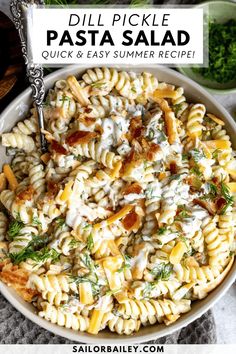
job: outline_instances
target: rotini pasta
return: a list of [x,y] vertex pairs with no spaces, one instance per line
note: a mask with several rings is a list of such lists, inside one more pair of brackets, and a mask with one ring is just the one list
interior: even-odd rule
[[14,154],[11,162],[3,167],[0,184],[0,200],[2,207],[0,214],[0,279],[12,287],[27,301],[32,303],[40,317],[55,324],[78,331],[85,331],[94,335],[106,328],[121,335],[130,335],[144,326],[162,323],[168,325],[178,320],[181,314],[190,311],[192,302],[201,299],[221,283],[233,264],[235,249],[235,195],[236,162],[229,135],[221,119],[208,112],[204,104],[190,102],[185,94],[184,89],[158,80],[155,76],[147,72],[138,73],[122,71],[115,68],[95,68],[87,70],[81,78],[70,76],[57,81],[48,93],[44,104],[45,134],[48,144],[48,151],[42,155],[38,149],[40,140],[35,109],[31,110],[30,116],[12,128],[11,132],[1,134],[3,146],[9,147]]

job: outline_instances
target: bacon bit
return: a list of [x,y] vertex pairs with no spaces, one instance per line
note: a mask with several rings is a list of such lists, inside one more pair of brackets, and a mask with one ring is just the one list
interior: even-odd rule
[[90,113],[94,110],[92,108],[86,107],[84,110],[85,113]]
[[10,263],[3,267],[1,272],[0,275],[0,280],[1,280],[9,286],[13,287],[16,291],[25,301],[30,302],[31,302],[34,296],[37,295],[37,291],[32,289],[27,289],[26,285],[28,281],[29,277],[29,273],[28,272],[24,270],[19,268],[18,266],[14,266]]
[[16,195],[16,202],[17,202],[21,203],[27,200],[31,200],[32,199],[35,192],[35,191],[32,185],[30,185],[26,187],[27,188],[21,191],[21,192]]
[[50,196],[54,196],[58,193],[59,189],[59,187],[57,183],[49,180],[48,182],[47,180],[47,187],[48,195]]
[[178,170],[177,172],[177,165],[175,161],[171,161],[173,162],[170,162],[170,166],[169,167],[171,174],[177,174]]
[[219,214],[223,208],[227,203],[225,199],[223,197],[219,197],[216,201],[216,207]]
[[95,124],[96,120],[96,118],[88,117],[83,117],[85,116],[81,117],[80,115],[79,120],[79,121],[87,127],[91,127],[90,126]]
[[43,153],[45,154],[41,155],[40,159],[42,160],[44,164],[47,164],[49,161],[51,157],[51,154],[47,152],[48,153]]
[[216,205],[212,202],[200,199],[194,199],[193,202],[196,205],[198,205],[207,210],[211,215],[215,215],[217,210],[216,207]]
[[141,165],[143,160],[142,156],[136,151],[133,149],[125,159],[122,164],[121,170],[120,171],[120,175],[124,175],[125,173],[131,169],[132,169]]
[[122,221],[122,223],[124,227],[127,231],[133,230],[137,230],[139,228],[140,224],[140,218],[138,214],[133,210],[128,214],[125,217]]
[[103,134],[104,130],[101,125],[97,124],[95,127],[95,132],[98,132],[101,136]]
[[125,195],[132,194],[140,194],[142,192],[142,188],[139,184],[135,182],[130,185],[129,185],[124,188],[122,193]]
[[141,116],[139,116],[131,119],[130,124],[130,140],[138,138],[142,135],[143,130],[143,126]]
[[214,177],[213,176],[212,181],[214,184],[218,184],[219,182],[219,181],[218,177]]
[[132,149],[129,154],[125,157],[124,163],[123,163],[124,165],[130,163],[135,160],[136,152],[135,153],[134,149]]
[[51,149],[55,151],[55,152],[59,154],[66,155],[68,154],[68,151],[60,144],[55,140],[52,140],[51,145]]
[[79,130],[66,137],[66,143],[71,146],[77,145],[80,144],[88,143],[89,142],[97,136],[97,133],[93,132],[85,131],[81,131]]
[[133,133],[133,138],[135,138],[135,139],[140,137],[142,134],[142,132],[143,128],[141,127],[139,127],[135,129]]
[[146,153],[146,159],[149,161],[154,161],[156,160],[156,156],[161,150],[159,145],[154,143],[152,143],[149,145],[149,149]]

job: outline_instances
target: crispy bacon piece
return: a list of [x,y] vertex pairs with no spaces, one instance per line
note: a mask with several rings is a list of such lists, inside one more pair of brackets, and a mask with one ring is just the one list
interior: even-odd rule
[[51,149],[57,153],[59,154],[66,155],[68,154],[68,151],[60,144],[55,140],[52,140],[51,145]]
[[140,226],[140,216],[133,210],[128,214],[126,215],[122,221],[122,223],[124,227],[127,231],[133,230],[137,230]]
[[136,139],[142,136],[143,128],[144,130],[142,121],[141,116],[137,116],[137,117],[132,118],[130,122],[130,129],[129,127],[130,133],[130,140],[135,139]]
[[0,279],[9,286],[10,286],[15,289],[18,294],[27,302],[31,302],[33,298],[37,293],[37,291],[32,289],[27,289],[26,285],[28,281],[29,273],[25,270],[21,269],[17,266],[15,266],[11,263],[4,265],[0,274]]
[[48,182],[47,180],[47,187],[48,195],[50,196],[54,196],[58,193],[59,189],[59,187],[57,183],[49,180]]
[[170,164],[170,166],[169,166],[171,174],[177,174],[178,170],[177,172],[177,165],[175,161],[171,161]]
[[161,150],[161,149],[159,145],[154,143],[151,143],[147,149],[146,153],[145,154],[146,160],[151,161],[155,161],[156,159],[157,154],[162,151]]
[[217,211],[215,203],[214,203],[210,201],[199,199],[197,198],[193,200],[193,203],[196,205],[198,205],[207,210],[211,215],[215,215]]
[[86,107],[84,110],[85,113],[89,113],[88,114],[92,112],[94,110],[92,108]]
[[136,182],[130,185],[126,186],[125,187],[123,190],[123,194],[126,195],[135,193],[133,194],[140,194],[142,191],[142,187]]
[[227,203],[227,202],[223,197],[219,197],[216,201],[216,207],[219,214],[221,211]]
[[80,144],[88,143],[89,142],[97,136],[97,133],[93,132],[86,131],[82,131],[78,130],[66,137],[66,143],[71,146],[77,145]]
[[96,118],[86,116],[82,115],[80,115],[78,119],[79,119],[79,121],[87,127],[91,127],[90,126],[95,124],[96,120]]
[[44,153],[43,156],[42,154],[40,158],[46,166],[47,162],[48,163],[51,158],[51,154],[47,152],[48,153]]
[[16,202],[20,202],[21,203],[27,200],[31,200],[32,199],[35,192],[35,191],[32,185],[30,185],[26,187],[27,188],[21,191],[21,192],[16,195]]

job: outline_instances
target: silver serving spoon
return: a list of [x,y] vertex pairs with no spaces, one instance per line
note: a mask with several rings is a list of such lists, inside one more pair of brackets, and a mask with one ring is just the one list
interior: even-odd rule
[[22,50],[23,55],[26,66],[26,70],[28,79],[30,83],[32,90],[32,97],[37,111],[40,134],[41,151],[44,153],[47,151],[47,142],[43,133],[44,125],[43,102],[45,94],[45,88],[43,78],[43,69],[41,65],[35,65],[29,62],[27,51],[26,37],[27,29],[26,13],[29,6],[38,5],[43,5],[45,1],[41,0],[37,0],[33,1],[29,0],[28,1],[22,0],[11,0],[10,5],[10,9],[12,14],[13,20],[15,26],[18,31],[21,42]]

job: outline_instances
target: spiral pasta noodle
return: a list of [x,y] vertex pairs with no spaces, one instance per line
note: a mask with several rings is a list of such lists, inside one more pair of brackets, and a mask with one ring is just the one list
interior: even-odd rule
[[235,218],[236,162],[230,138],[223,120],[210,113],[202,103],[189,100],[190,95],[182,88],[159,80],[152,73],[103,67],[87,69],[79,79],[73,75],[59,79],[48,92],[43,106],[45,123],[44,133],[48,144],[48,151],[42,155],[40,148],[40,139],[35,108],[8,133],[1,133],[2,145],[8,147],[7,151],[12,157],[11,162],[4,164],[0,179],[0,280],[14,288],[21,297],[32,304],[40,317],[54,324],[78,331],[86,331],[93,336],[106,329],[119,335],[131,335],[144,326],[164,324],[170,325],[191,309],[193,302],[202,299],[222,282],[232,266],[236,249],[235,238],[236,222]]

